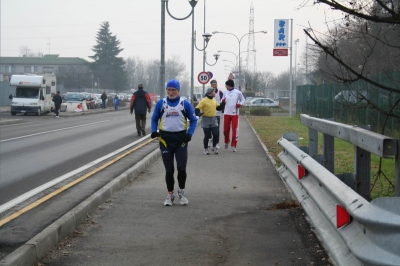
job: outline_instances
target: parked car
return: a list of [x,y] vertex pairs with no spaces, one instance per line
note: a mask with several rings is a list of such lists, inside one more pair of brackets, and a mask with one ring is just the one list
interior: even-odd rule
[[78,109],[83,108],[80,110],[85,111],[87,111],[86,99],[83,93],[73,92],[69,92],[63,95],[63,101],[61,105],[60,110],[62,112],[74,112]]
[[[96,108],[100,108],[102,107],[102,103],[101,96],[103,94],[94,94],[95,100],[95,104]],[[108,103],[108,96],[107,99],[106,98],[105,102],[106,107]]]
[[263,98],[265,97],[256,96],[254,97],[247,97],[245,100],[245,102],[249,102],[251,100],[258,98],[262,99]]
[[355,90],[342,90],[344,91],[340,91],[334,98],[334,101],[338,103],[345,104],[368,103],[366,102],[370,100],[369,92],[366,90],[357,91]]
[[124,93],[119,93],[118,96],[119,97],[121,101],[130,101],[130,98],[128,94]]
[[86,104],[88,109],[95,109],[95,102],[93,98],[94,98],[94,97],[93,93],[84,92],[81,94],[83,94],[86,100]]
[[95,97],[94,95],[93,100],[95,103],[95,109],[100,108],[101,108],[102,101],[101,100],[101,99],[96,96]]
[[272,100],[274,99],[266,98],[252,98],[252,99],[246,102],[245,105],[248,106],[252,107],[253,106],[266,106],[270,108],[278,108],[279,106],[279,102]]

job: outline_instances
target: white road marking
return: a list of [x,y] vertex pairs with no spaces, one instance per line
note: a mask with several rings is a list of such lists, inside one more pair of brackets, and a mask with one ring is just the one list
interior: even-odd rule
[[80,125],[69,127],[53,130],[43,132],[27,135],[14,138],[13,138],[2,140],[0,142],[5,142],[13,140],[25,138],[39,135],[46,134],[50,133],[74,128],[87,126],[99,123],[107,122],[111,120],[103,120],[105,121],[100,121],[86,124],[82,125]]

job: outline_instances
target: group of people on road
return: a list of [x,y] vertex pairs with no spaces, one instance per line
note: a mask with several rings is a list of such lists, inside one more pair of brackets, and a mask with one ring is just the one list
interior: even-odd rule
[[[242,92],[234,88],[234,80],[229,80],[225,82],[226,92],[219,91],[216,79],[211,81],[211,88],[208,88],[203,99],[193,108],[192,104],[179,96],[180,90],[180,84],[178,80],[172,79],[167,82],[166,87],[166,93],[167,97],[159,100],[155,105],[153,114],[151,120],[151,138],[158,138],[161,155],[165,170],[165,180],[168,193],[164,205],[169,206],[173,205],[175,198],[174,192],[175,180],[174,176],[175,170],[175,160],[176,164],[178,187],[177,193],[181,205],[187,205],[189,201],[186,196],[185,189],[187,175],[186,168],[188,160],[188,142],[190,142],[195,131],[199,117],[202,117],[201,124],[204,134],[203,142],[204,150],[204,154],[209,155],[210,153],[209,146],[214,154],[218,154],[220,149],[219,142],[220,136],[219,136],[221,117],[223,113],[223,129],[225,149],[231,145],[233,153],[236,149],[238,139],[239,113],[239,108],[246,102]],[[138,89],[132,96],[130,102],[130,113],[135,112],[136,128],[137,136],[145,136],[146,116],[146,112],[151,113],[152,105],[152,101],[149,93],[145,91],[142,83],[138,83]],[[55,105],[55,115],[58,119],[62,100],[59,90],[53,98]],[[119,100],[118,95],[113,98],[115,110],[118,110]],[[105,108],[105,104],[107,97],[104,91],[101,97],[102,101],[102,108]],[[232,128],[232,135],[229,134]]]
[[[204,154],[210,155],[209,145],[213,154],[218,154],[220,149],[219,142],[220,117],[223,112],[224,116],[224,130],[223,128],[225,149],[231,144],[232,150],[235,153],[238,139],[239,113],[239,108],[245,103],[245,99],[242,93],[238,90],[234,88],[234,80],[227,80],[225,84],[227,90],[223,93],[218,89],[216,80],[211,81],[212,88],[207,89],[205,96],[194,109],[190,103],[179,96],[180,90],[180,84],[178,80],[172,79],[167,82],[166,87],[166,91],[167,97],[158,101],[155,106],[151,121],[151,138],[159,138],[159,144],[161,155],[165,169],[165,180],[168,192],[167,197],[164,203],[165,206],[172,206],[175,199],[174,189],[175,181],[174,177],[175,169],[175,160],[176,164],[178,187],[177,193],[181,205],[188,205],[188,200],[186,196],[185,189],[187,174],[186,169],[188,158],[188,142],[191,140],[197,125],[198,118],[202,117],[201,124],[204,134],[203,144],[204,146]],[[133,107],[131,99],[131,114]],[[232,127],[232,136],[230,139],[230,133]]]

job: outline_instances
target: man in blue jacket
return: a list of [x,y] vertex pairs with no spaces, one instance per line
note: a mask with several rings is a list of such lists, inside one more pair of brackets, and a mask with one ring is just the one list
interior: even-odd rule
[[167,97],[158,101],[155,107],[151,122],[152,130],[151,138],[159,137],[159,141],[161,153],[166,172],[165,177],[168,193],[167,197],[164,203],[165,207],[173,205],[174,199],[174,156],[176,161],[178,174],[177,176],[178,184],[178,195],[180,199],[180,205],[188,205],[188,200],[185,194],[185,186],[187,174],[186,169],[188,157],[188,143],[191,139],[197,124],[197,119],[194,115],[194,111],[192,105],[187,101],[179,97],[180,88],[180,84],[178,80],[172,79],[167,82],[166,89]]

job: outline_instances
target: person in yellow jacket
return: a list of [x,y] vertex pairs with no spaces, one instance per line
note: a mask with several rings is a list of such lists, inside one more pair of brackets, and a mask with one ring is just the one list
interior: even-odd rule
[[205,96],[199,103],[195,108],[195,112],[196,116],[202,116],[201,127],[203,128],[204,134],[203,144],[204,146],[204,154],[208,155],[211,153],[208,149],[208,143],[212,133],[213,138],[212,140],[213,142],[211,150],[214,154],[218,154],[219,150],[219,129],[217,117],[216,115],[217,111],[222,110],[222,108],[214,98],[215,92],[213,88],[208,88]]

